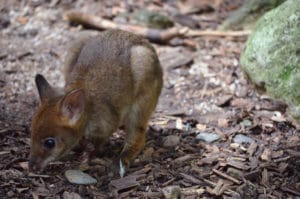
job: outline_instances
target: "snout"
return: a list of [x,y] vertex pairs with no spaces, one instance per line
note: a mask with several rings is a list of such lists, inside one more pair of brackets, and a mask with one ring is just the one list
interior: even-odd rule
[[45,166],[44,166],[42,161],[39,159],[34,158],[30,158],[29,163],[29,171],[35,173],[39,173],[43,171]]

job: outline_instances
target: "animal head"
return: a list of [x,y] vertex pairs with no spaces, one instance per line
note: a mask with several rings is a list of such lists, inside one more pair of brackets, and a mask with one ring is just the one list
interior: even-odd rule
[[83,120],[86,105],[84,93],[82,89],[74,90],[65,94],[58,89],[51,86],[43,76],[38,74],[35,79],[36,84],[40,98],[41,103],[32,120],[31,133],[31,145],[30,154],[29,169],[33,171],[42,171],[47,165],[50,162],[58,159],[64,155],[76,145],[82,137]]

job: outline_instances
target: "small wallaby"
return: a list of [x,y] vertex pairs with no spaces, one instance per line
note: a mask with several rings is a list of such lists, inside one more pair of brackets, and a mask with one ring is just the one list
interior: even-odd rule
[[130,162],[139,154],[145,143],[145,137],[148,121],[156,106],[163,85],[162,71],[157,54],[149,42],[141,37],[125,31],[117,30],[108,30],[95,37],[81,40],[71,47],[65,61],[65,88],[53,88],[42,75],[38,74],[35,79],[41,102],[39,107],[32,120],[31,145],[29,168],[33,171],[42,171],[49,162],[59,159],[78,144],[80,140],[85,139],[91,140],[96,148],[101,149],[104,142],[122,125],[127,134],[124,147],[120,155],[121,176],[124,174],[124,166],[129,166]]

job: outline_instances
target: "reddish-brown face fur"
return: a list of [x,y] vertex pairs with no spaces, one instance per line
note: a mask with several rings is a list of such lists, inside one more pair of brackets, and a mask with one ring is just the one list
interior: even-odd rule
[[[81,137],[80,132],[77,125],[69,126],[68,118],[62,115],[61,110],[61,105],[62,97],[54,100],[48,101],[42,103],[32,120],[31,142],[30,165],[30,169],[34,171],[40,171],[51,161],[58,159],[71,149],[75,145],[77,144]],[[54,138],[55,142],[55,148],[48,150],[44,145],[44,143],[47,138]]]

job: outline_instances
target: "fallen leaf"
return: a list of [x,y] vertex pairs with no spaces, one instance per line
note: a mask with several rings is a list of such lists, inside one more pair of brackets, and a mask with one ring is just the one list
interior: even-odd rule
[[19,162],[20,167],[24,170],[29,170],[28,163],[29,162]]

